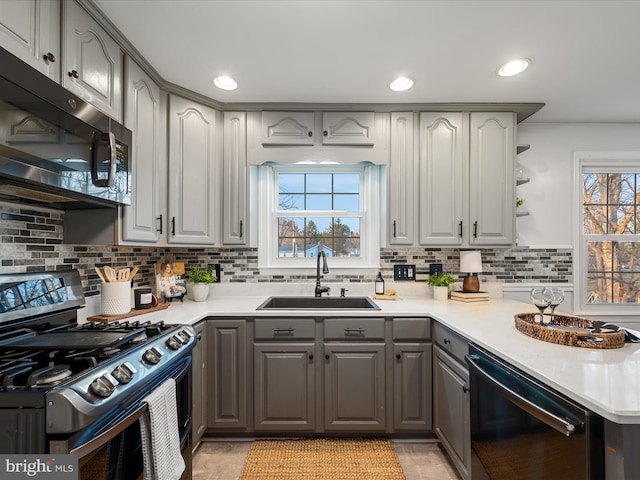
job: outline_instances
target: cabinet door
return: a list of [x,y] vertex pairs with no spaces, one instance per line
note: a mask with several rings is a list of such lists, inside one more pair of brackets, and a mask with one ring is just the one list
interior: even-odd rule
[[420,343],[394,343],[394,431],[416,430],[423,431],[432,429],[432,344]]
[[247,167],[246,112],[224,112],[224,142],[223,165],[223,243],[227,245],[247,245],[247,230],[248,225],[247,218]]
[[322,145],[363,145],[370,146],[374,145],[373,135],[374,135],[374,112],[323,112],[323,120]]
[[467,162],[465,121],[462,113],[448,113],[426,112],[420,114],[420,148],[419,157],[420,213],[420,245],[461,245],[463,241],[463,231],[466,227],[463,223],[464,182],[465,164]]
[[254,414],[256,431],[315,431],[315,377],[314,344],[255,344],[254,349]]
[[1,4],[0,33],[0,45],[8,51],[58,83],[60,76],[60,5],[58,1],[42,0],[3,0]]
[[249,380],[247,372],[246,320],[211,320],[207,326],[208,368],[208,428],[243,430],[248,427],[247,412],[247,384]]
[[416,182],[414,152],[414,124],[412,112],[391,113],[391,149],[389,175],[388,203],[389,207],[389,245],[412,245],[415,240],[414,227],[415,223],[414,196]]
[[63,50],[64,54],[62,75],[62,85],[70,91],[89,102],[116,120],[121,121],[122,115],[122,55],[118,44],[74,1],[66,0],[64,4],[63,43]]
[[125,112],[125,125],[133,131],[133,144],[131,150],[133,161],[133,192],[132,205],[122,208],[123,222],[122,236],[124,240],[134,241],[157,242],[162,233],[163,223],[163,209],[160,205],[158,190],[160,181],[160,149],[162,130],[162,124],[160,112],[160,89],[130,58],[126,60],[125,90],[126,95]]
[[325,357],[324,373],[325,431],[366,431],[377,432],[385,430],[385,375],[384,344],[372,343],[360,344],[324,344]]
[[196,336],[197,342],[192,352],[192,369],[193,375],[192,392],[192,439],[193,445],[196,445],[202,437],[207,427],[207,354],[206,321],[195,325]]
[[472,230],[469,239],[469,245],[512,245],[514,237],[515,193],[514,165],[515,161],[515,114],[510,112],[494,112],[492,113],[471,113],[470,122],[470,161],[469,216]]
[[468,371],[460,364],[456,362],[440,348],[436,346],[435,351],[434,378],[434,420],[436,433],[452,459],[463,479],[469,478],[471,438],[469,393],[468,388]]
[[216,182],[216,173],[219,148],[216,129],[217,121],[217,112],[210,108],[176,96],[171,96],[169,111],[169,226],[169,243],[202,244],[214,245],[216,230],[216,214],[215,209],[218,190]]
[[262,132],[261,136],[263,145],[314,145],[314,112],[262,112]]

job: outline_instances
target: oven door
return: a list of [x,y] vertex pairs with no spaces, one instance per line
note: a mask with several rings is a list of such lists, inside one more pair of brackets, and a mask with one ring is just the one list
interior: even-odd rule
[[51,454],[70,453],[78,456],[79,480],[138,480],[143,478],[143,462],[140,426],[140,418],[147,413],[147,406],[141,400],[170,377],[175,379],[177,401],[180,447],[186,467],[181,479],[186,480],[191,479],[191,356],[180,359],[179,364],[167,374],[161,376],[148,388],[142,392],[123,410],[116,412],[108,418],[77,433],[71,438],[63,440],[50,440],[49,445]]
[[507,363],[475,345],[470,345],[469,354],[466,358],[470,375],[471,434],[471,477],[475,480],[492,479],[545,480],[570,479],[575,480],[582,479],[595,480],[604,478],[604,466],[603,423],[602,418],[578,405]]

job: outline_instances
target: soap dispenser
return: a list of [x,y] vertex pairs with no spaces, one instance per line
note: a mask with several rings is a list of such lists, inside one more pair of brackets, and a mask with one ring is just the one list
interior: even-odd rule
[[380,295],[384,294],[385,290],[385,283],[380,271],[378,273],[375,279],[375,294],[379,294]]

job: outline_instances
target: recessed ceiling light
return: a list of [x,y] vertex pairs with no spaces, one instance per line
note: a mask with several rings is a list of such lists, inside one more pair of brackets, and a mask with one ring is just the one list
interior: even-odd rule
[[224,75],[213,78],[214,85],[221,89],[226,90],[235,90],[238,86],[236,81],[233,78]]
[[389,84],[389,88],[394,91],[398,92],[405,91],[411,88],[414,84],[414,80],[408,77],[398,77]]
[[522,72],[529,66],[530,60],[526,59],[518,59],[511,61],[504,64],[498,69],[498,74],[501,76],[511,76],[516,75]]

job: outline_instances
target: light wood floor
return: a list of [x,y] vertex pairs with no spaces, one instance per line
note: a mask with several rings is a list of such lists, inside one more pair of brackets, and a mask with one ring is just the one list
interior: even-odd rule
[[[193,480],[235,480],[239,479],[245,459],[251,445],[251,441],[203,441],[195,452],[193,459]],[[407,480],[458,480],[459,478],[448,456],[438,443],[412,443],[401,441],[394,441],[393,443]]]

